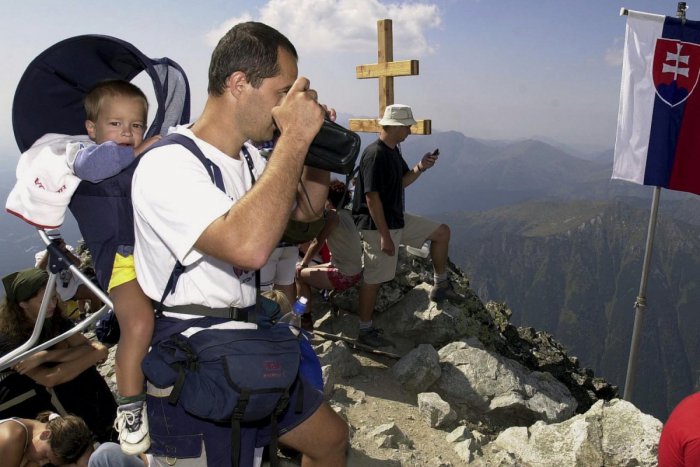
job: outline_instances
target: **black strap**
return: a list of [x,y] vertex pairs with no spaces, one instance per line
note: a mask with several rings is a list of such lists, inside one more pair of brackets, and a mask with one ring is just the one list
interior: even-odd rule
[[[164,138],[154,146],[165,146],[173,144],[178,144],[184,147],[198,159],[204,166],[210,176],[211,180],[219,189],[225,193],[225,188],[221,169],[213,162],[205,156],[195,142],[190,138],[184,135],[177,133],[171,133]],[[169,278],[159,304],[156,308],[156,315],[161,316],[163,309],[163,304],[168,295],[174,293],[179,278],[187,268],[177,261]],[[249,152],[244,145],[242,151],[248,166],[253,186],[255,183],[254,164]],[[257,290],[256,299],[256,313],[258,309],[257,293],[259,295],[259,271],[256,271],[256,286]]]
[[250,398],[250,392],[246,390],[242,390],[238,403],[234,409],[231,420],[232,425],[231,436],[231,467],[239,467],[240,463],[241,445],[241,421],[243,417]]
[[168,402],[173,405],[176,405],[180,397],[184,384],[186,375],[184,366],[178,364],[178,375],[176,380],[173,386],[170,394],[168,398]]
[[297,398],[295,408],[295,414],[301,414],[303,410],[304,392],[304,384],[302,378],[297,378],[298,390],[297,394]]
[[352,172],[346,176],[345,189],[343,196],[338,204],[337,208],[345,208],[348,203],[352,201],[348,199],[349,190],[351,181],[354,179],[359,172],[360,167],[359,165],[354,168]]
[[202,305],[195,304],[171,306],[166,306],[159,302],[152,300],[154,308],[173,313],[208,317],[223,318],[235,321],[246,322],[254,322],[249,320],[249,316],[252,316],[254,312],[254,306],[242,308],[234,307],[225,307],[213,308]]

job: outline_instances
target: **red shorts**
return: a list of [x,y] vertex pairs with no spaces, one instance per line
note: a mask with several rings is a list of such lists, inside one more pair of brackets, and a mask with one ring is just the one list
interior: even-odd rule
[[333,286],[334,290],[340,292],[345,290],[353,286],[359,282],[362,276],[362,271],[356,274],[351,276],[346,275],[340,272],[337,268],[332,267],[327,270],[327,275],[329,280]]

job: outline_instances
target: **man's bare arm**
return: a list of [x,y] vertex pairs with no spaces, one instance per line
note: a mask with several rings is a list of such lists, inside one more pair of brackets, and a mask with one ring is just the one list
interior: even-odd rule
[[[289,91],[281,105],[273,109],[273,116],[281,135],[275,146],[275,156],[270,159],[263,174],[251,190],[232,206],[229,212],[214,221],[204,231],[195,244],[195,248],[205,254],[218,258],[242,268],[257,269],[263,266],[278,243],[285,228],[298,193],[298,186],[308,148],[323,123],[324,111],[315,100],[315,92],[307,92],[308,80],[300,77]],[[317,199],[316,189],[312,185],[313,200]]]

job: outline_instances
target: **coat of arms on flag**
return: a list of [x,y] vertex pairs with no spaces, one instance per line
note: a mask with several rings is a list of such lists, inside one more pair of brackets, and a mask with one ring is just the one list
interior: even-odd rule
[[700,73],[700,46],[696,44],[669,39],[659,38],[656,42],[652,72],[653,80],[657,94],[662,101],[673,107],[685,101],[696,87]]
[[700,96],[700,92],[695,92],[700,78],[700,22],[631,11],[628,16],[623,59],[620,102],[612,178],[700,194]]

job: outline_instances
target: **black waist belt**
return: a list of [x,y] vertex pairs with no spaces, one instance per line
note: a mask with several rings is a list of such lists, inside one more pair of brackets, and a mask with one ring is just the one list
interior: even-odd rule
[[[243,308],[234,307],[216,308],[212,308],[201,305],[192,304],[190,305],[168,306],[162,305],[160,310],[175,313],[202,316],[224,318],[230,319],[236,321],[247,322],[249,317],[249,312],[253,311],[255,307],[254,305]],[[160,304],[156,301],[152,301],[155,308],[157,308]]]

